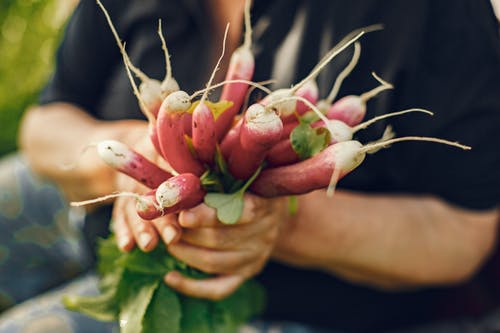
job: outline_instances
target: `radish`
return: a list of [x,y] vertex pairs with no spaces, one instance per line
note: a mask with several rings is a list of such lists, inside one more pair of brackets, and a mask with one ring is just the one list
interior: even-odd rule
[[156,191],[156,200],[158,203],[159,207],[168,213],[176,212],[185,209],[191,208],[202,202],[205,192],[201,184],[200,178],[194,174],[184,173],[169,179],[159,186]]
[[[245,21],[245,35],[243,45],[236,49],[232,54],[226,76],[226,80],[251,80],[253,76],[255,65],[254,57],[251,50],[252,36],[252,31],[250,14],[251,0],[246,0],[244,13]],[[248,89],[248,85],[244,83],[232,83],[224,85],[221,95],[220,100],[227,100],[233,102],[232,106],[219,116],[216,122],[216,130],[217,140],[219,142],[228,131],[232,123],[234,117],[240,110],[244,100],[246,93]]]
[[155,188],[173,175],[162,169],[152,162],[147,159],[143,156],[122,143],[114,140],[106,140],[98,143],[97,146],[97,150],[100,157],[104,162],[120,172],[121,172],[135,179],[150,188]]
[[403,137],[363,146],[360,142],[351,140],[337,143],[328,147],[320,153],[309,159],[291,165],[263,170],[250,187],[251,192],[264,197],[272,197],[284,195],[294,195],[307,193],[318,189],[327,188],[331,190],[336,181],[346,175],[360,165],[366,157],[366,154],[394,143],[402,141],[425,141],[436,142],[453,146],[468,150],[472,148],[458,143],[440,139],[424,137]]
[[346,96],[333,103],[327,110],[326,114],[329,119],[335,119],[343,121],[346,125],[353,126],[359,124],[366,114],[366,102],[377,95],[381,92],[389,89],[393,89],[393,86],[389,83],[383,80],[374,73],[371,74],[380,82],[379,86],[359,96],[351,95]]
[[[333,144],[339,142],[351,140],[354,134],[360,130],[367,128],[370,125],[380,120],[408,113],[415,112],[420,112],[432,115],[434,114],[432,112],[424,109],[414,108],[396,112],[390,113],[373,118],[360,124],[356,126],[352,127],[343,122],[344,121],[334,119],[328,120],[328,124],[326,127],[330,130],[331,138],[330,144]],[[321,127],[325,126],[323,119],[311,125],[314,127]]]
[[206,86],[207,88],[202,97],[199,103],[194,109],[192,119],[192,143],[200,161],[209,165],[213,163],[217,143],[216,132],[216,125],[215,118],[210,108],[205,103],[208,93],[216,72],[218,69],[225,53],[226,41],[229,25],[226,25],[221,54],[209,79]]
[[229,171],[235,178],[244,180],[249,178],[256,171],[263,161],[267,152],[273,145],[279,141],[283,127],[282,121],[275,111],[260,104],[252,104],[245,113],[239,134],[239,141],[236,141],[229,154],[227,161]]
[[162,155],[173,168],[175,170],[180,173],[184,173],[189,172],[200,176],[205,170],[200,161],[195,158],[191,151],[185,138],[184,123],[186,117],[190,117],[190,114],[187,112],[191,106],[190,96],[185,91],[177,91],[166,97],[160,108],[157,121],[157,131],[159,143],[161,149]]

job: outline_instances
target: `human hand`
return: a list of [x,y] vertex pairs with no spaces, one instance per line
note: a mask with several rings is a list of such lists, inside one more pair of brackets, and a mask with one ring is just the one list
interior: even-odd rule
[[203,204],[180,213],[178,217],[178,223],[183,229],[179,242],[169,244],[168,250],[171,254],[191,266],[215,276],[204,279],[193,279],[186,277],[175,271],[168,273],[165,277],[165,282],[172,288],[184,294],[199,298],[218,300],[226,297],[236,290],[244,281],[260,272],[268,260],[279,232],[280,226],[287,218],[286,198],[265,199],[246,193],[244,200],[244,210],[240,219],[235,225],[225,225],[218,221],[215,210]]
[[[120,197],[116,199],[113,211],[113,223],[112,227],[116,235],[118,246],[122,251],[130,251],[137,244],[140,249],[147,252],[153,250],[156,246],[160,237],[162,237],[164,242],[168,244],[180,235],[180,228],[176,224],[176,217],[167,215],[151,221],[145,220],[139,217],[136,211],[136,199],[132,197]],[[154,163],[168,170],[168,164],[158,155],[145,132],[132,147],[135,150]],[[119,191],[140,194],[148,193],[150,189],[127,176],[116,172],[115,180],[116,186]]]

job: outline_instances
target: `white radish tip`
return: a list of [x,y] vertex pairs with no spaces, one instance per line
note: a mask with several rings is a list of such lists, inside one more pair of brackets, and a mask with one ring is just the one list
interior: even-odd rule
[[336,120],[331,120],[330,119],[328,128],[330,132],[331,136],[331,142],[335,143],[336,142],[342,142],[347,141],[352,139],[353,133],[353,129],[342,121]]
[[[269,95],[265,98],[266,104],[276,109],[281,116],[284,117],[288,116],[294,113],[296,109],[296,105],[297,101],[293,99],[289,99],[292,95],[292,91],[289,89],[278,89]],[[284,100],[281,103],[280,100]]]
[[100,158],[107,164],[115,168],[120,168],[126,164],[132,159],[134,155],[130,148],[126,145],[118,141],[112,140],[105,140],[97,143],[97,151]]
[[164,181],[158,188],[156,192],[156,199],[161,209],[162,208],[167,208],[172,206],[176,204],[179,200],[180,194],[180,190],[178,184],[170,181]]
[[240,47],[234,51],[230,59],[230,64],[229,68],[235,68],[238,75],[243,78],[247,78],[252,76],[254,71],[255,66],[255,62],[254,57],[251,51],[244,47]]
[[162,95],[161,82],[157,80],[152,79],[142,82],[139,87],[140,94],[146,105],[150,106],[157,103],[157,102],[162,100]]
[[190,96],[184,91],[179,90],[172,93],[168,95],[165,99],[162,104],[161,109],[170,112],[185,112],[191,107],[191,103]]
[[245,114],[245,120],[248,127],[253,130],[260,132],[268,132],[281,131],[283,126],[281,119],[277,113],[264,107],[263,105],[259,104],[252,104],[247,110]]
[[363,146],[359,141],[351,140],[334,144],[332,149],[333,163],[335,164],[335,168],[340,168],[341,172],[341,175],[348,173],[353,170],[362,163],[366,155],[362,150]]
[[170,78],[165,80],[161,83],[161,89],[162,97],[165,98],[171,94],[172,93],[180,90],[180,88],[178,83],[174,78]]

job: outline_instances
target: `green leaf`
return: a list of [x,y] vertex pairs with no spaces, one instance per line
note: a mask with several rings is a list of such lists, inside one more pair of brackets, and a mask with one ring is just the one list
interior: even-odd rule
[[298,201],[297,196],[291,195],[293,196],[288,196],[288,213],[291,215],[296,215],[298,211]]
[[161,284],[156,291],[144,317],[143,324],[143,329],[142,333],[157,333],[161,332],[176,333],[180,333],[181,319],[181,305],[178,297],[176,293],[164,284]]
[[237,192],[232,194],[218,193],[210,193],[206,194],[204,200],[207,205],[217,210],[217,217],[222,223],[227,224],[235,224],[240,218],[243,211],[243,197],[241,192]]
[[300,122],[303,123],[311,124],[321,119],[319,117],[314,111],[309,111],[305,113],[300,117]]
[[93,297],[87,296],[68,295],[63,297],[62,301],[65,307],[69,310],[79,312],[98,320],[103,321],[115,321],[118,317],[119,307],[116,298],[116,289],[109,289],[102,294]]
[[99,259],[97,269],[100,274],[105,274],[113,271],[113,269],[121,257],[126,255],[120,251],[117,247],[115,237],[112,236],[107,239],[99,239],[98,242],[98,251],[97,249]]
[[182,311],[181,326],[181,333],[211,333],[215,331],[212,329],[210,312],[210,308],[211,302],[205,300],[188,297],[182,297],[181,300]]
[[[143,252],[136,248],[131,252],[126,255],[120,263],[121,266],[127,269],[132,272],[150,275],[154,275],[162,277],[168,272],[167,262],[163,262],[156,259],[153,255]],[[173,268],[172,266],[170,270]]]
[[321,151],[328,146],[329,140],[330,142],[329,132],[325,129],[321,127],[313,128],[309,125],[305,123],[301,123],[295,127],[290,136],[291,143],[293,148],[302,160],[309,158],[313,156]]
[[120,288],[123,292],[124,296],[120,303],[119,324],[120,322],[121,333],[138,333],[142,332],[142,324],[144,316],[153,296],[153,294],[160,282],[157,278],[129,272],[126,271],[123,276]]

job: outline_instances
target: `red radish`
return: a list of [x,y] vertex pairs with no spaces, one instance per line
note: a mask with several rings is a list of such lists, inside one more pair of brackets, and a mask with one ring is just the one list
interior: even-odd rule
[[167,213],[171,213],[185,209],[191,208],[198,204],[202,201],[206,191],[202,187],[201,182],[199,177],[190,173],[184,173],[169,179],[163,183],[157,188],[155,196],[159,206],[162,209]]
[[215,118],[210,108],[205,103],[211,85],[225,52],[225,45],[229,26],[227,24],[223,40],[222,52],[208,81],[206,87],[207,88],[202,97],[199,103],[194,109],[192,117],[192,143],[200,161],[207,164],[212,164],[215,154],[217,141],[216,134],[216,125]]
[[273,145],[279,141],[283,127],[280,117],[273,111],[259,104],[254,104],[249,107],[244,116],[239,135],[239,140],[231,150],[227,161],[229,171],[235,178],[244,180],[253,175],[263,161],[267,152]]
[[215,120],[212,112],[208,106],[204,103],[200,102],[193,111],[192,120],[192,143],[199,160],[207,164],[212,164],[217,144],[215,126]]
[[152,162],[147,159],[143,156],[122,143],[114,140],[105,140],[97,144],[97,150],[100,157],[104,162],[119,171],[135,179],[150,188],[155,188],[173,175],[162,169]]
[[332,174],[334,183],[339,179],[346,175],[362,163],[368,153],[397,142],[414,140],[436,142],[454,146],[467,150],[471,148],[454,142],[439,139],[423,137],[404,137],[364,146],[359,141],[344,141],[330,146],[318,154],[311,158],[291,165],[263,170],[250,187],[251,192],[264,197],[274,197],[284,195],[294,195],[307,193],[319,189],[331,187],[332,181]]
[[236,122],[231,128],[225,136],[222,141],[220,145],[220,148],[221,152],[226,160],[229,156],[233,148],[238,145],[241,126],[243,122],[243,118],[239,118]]
[[[434,114],[432,112],[424,109],[413,108],[409,109],[400,111],[386,114],[373,118],[360,124],[356,126],[352,127],[343,122],[344,121],[333,119],[327,121],[328,125],[326,126],[329,130],[331,135],[330,145],[339,142],[351,140],[354,134],[360,130],[367,128],[370,125],[380,120],[408,113],[415,112],[420,112],[432,115]],[[324,121],[321,120],[311,125],[314,127],[324,127],[325,125]]]
[[157,130],[159,142],[163,156],[172,167],[175,170],[180,173],[184,173],[189,172],[200,176],[204,171],[204,167],[193,155],[186,141],[184,129],[184,118],[190,116],[188,112],[191,105],[190,97],[185,91],[177,91],[166,97],[160,108],[157,121]]
[[371,74],[381,83],[381,85],[359,96],[351,95],[346,96],[340,99],[329,107],[326,114],[329,119],[335,119],[343,121],[346,125],[353,126],[359,124],[366,114],[366,102],[377,95],[384,90],[393,89],[393,86],[389,83],[383,80],[374,73]]
[[[307,81],[302,87],[298,88],[294,95],[302,97],[314,104],[316,104],[318,99],[319,93],[319,89],[315,79]],[[297,101],[296,106],[296,112],[300,115],[304,114],[306,111],[310,110],[308,106],[301,101]]]
[[[391,113],[376,117],[354,127],[350,127],[340,120],[328,120],[326,127],[324,119],[312,124],[312,128],[325,127],[330,131],[330,145],[339,142],[351,140],[354,134],[358,131],[367,127],[376,121],[387,118],[412,112],[422,112],[433,116],[433,113],[427,110],[421,109],[410,109],[392,113]],[[300,160],[299,156],[295,151],[290,140],[288,139],[284,139],[277,144],[271,149],[269,151],[266,159],[269,164],[273,166],[280,166],[294,163]]]
[[137,213],[142,219],[147,220],[152,220],[164,215],[165,213],[161,208],[158,203],[156,199],[156,189],[138,197],[136,203],[136,209]]
[[[244,13],[245,19],[245,36],[243,45],[234,51],[231,57],[228,69],[226,76],[226,80],[251,80],[254,72],[255,62],[251,49],[252,32],[250,14],[251,0],[246,0]],[[217,140],[220,141],[228,131],[232,123],[234,117],[240,110],[244,101],[246,93],[248,89],[248,84],[242,83],[229,83],[224,86],[221,95],[220,100],[227,100],[233,102],[233,105],[219,116],[216,121],[216,130]]]

